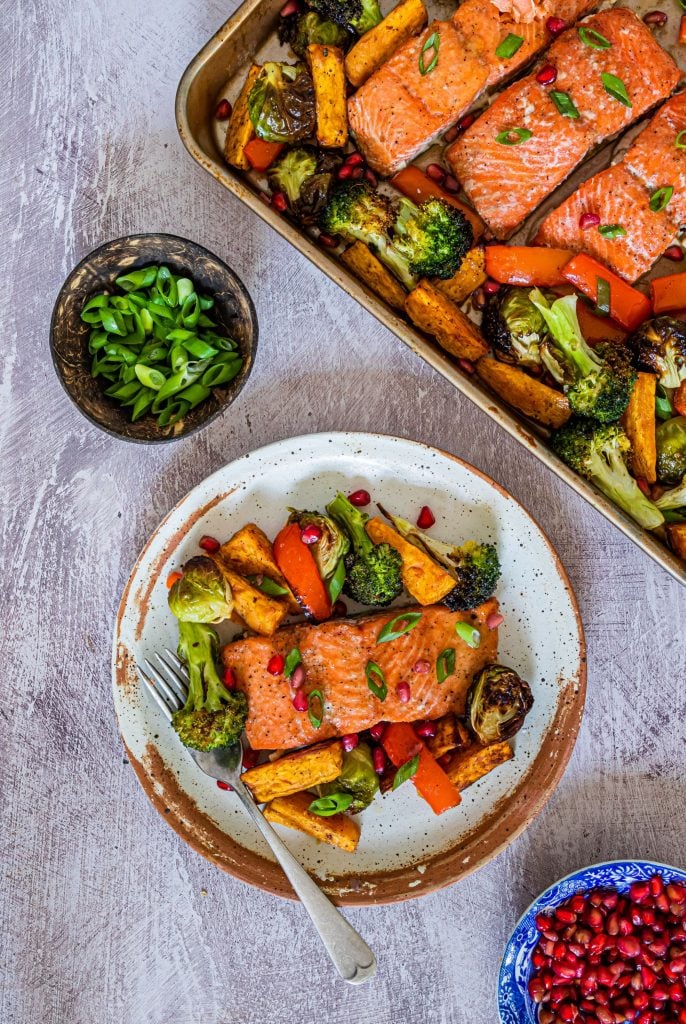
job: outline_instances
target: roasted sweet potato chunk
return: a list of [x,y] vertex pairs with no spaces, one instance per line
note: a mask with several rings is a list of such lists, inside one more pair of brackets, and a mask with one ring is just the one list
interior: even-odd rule
[[289,592],[280,601],[287,602],[290,611],[296,613],[301,610],[278,566],[274,557],[272,545],[265,533],[256,524],[250,523],[239,530],[220,548],[219,556],[231,569],[244,576],[262,576],[267,577]]
[[408,295],[405,302],[405,310],[416,326],[428,334],[433,335],[446,351],[457,358],[475,360],[488,353],[488,347],[477,327],[458,307],[451,299],[428,280],[422,280]]
[[334,780],[341,773],[343,753],[340,741],[336,741],[307,748],[247,770],[242,776],[242,780],[250,789],[255,799],[260,804],[307,789]]
[[626,432],[632,446],[632,468],[634,476],[645,479],[648,483],[656,483],[656,429],[655,414],[656,378],[652,373],[639,372],[624,417]]
[[374,543],[387,543],[398,551],[402,559],[402,577],[404,586],[410,595],[421,605],[431,605],[439,602],[456,586],[453,577],[428,555],[401,536],[399,532],[375,516],[366,525],[367,532]]
[[246,170],[250,169],[250,163],[244,153],[245,147],[255,133],[248,109],[248,98],[254,84],[261,70],[261,65],[253,64],[249,70],[243,87],[234,105],[228,126],[224,150],[224,156],[227,163],[239,169]]
[[571,410],[567,399],[562,393],[531,377],[520,369],[487,356],[478,360],[476,367],[478,376],[497,394],[509,404],[537,422],[549,427],[559,428],[571,417]]
[[513,757],[514,753],[508,741],[502,741],[484,746],[474,743],[465,750],[457,752],[451,760],[445,770],[452,783],[461,791],[486,775],[495,768]]
[[399,310],[404,310],[406,292],[397,280],[376,257],[365,244],[360,241],[356,241],[340,255],[340,259],[367,287],[378,295],[393,308]]
[[347,852],[354,852],[358,844],[360,835],[360,825],[354,819],[343,814],[321,817],[311,812],[308,807],[315,798],[308,792],[298,792],[288,796],[275,798],[264,808],[264,816],[270,821],[302,832],[330,845],[336,846]]
[[435,721],[436,734],[425,741],[433,756],[437,758],[454,750],[461,750],[469,746],[473,741],[465,725],[456,715],[450,713],[443,716]]

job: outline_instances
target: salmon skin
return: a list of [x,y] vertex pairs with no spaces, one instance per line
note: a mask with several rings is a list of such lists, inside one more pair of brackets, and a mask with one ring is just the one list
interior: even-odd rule
[[[364,730],[381,720],[396,722],[436,718],[450,711],[464,713],[467,692],[475,674],[497,658],[498,630],[488,628],[485,620],[499,608],[495,597],[470,612],[451,612],[443,605],[397,608],[369,616],[333,620],[317,625],[299,624],[283,628],[271,637],[254,636],[225,645],[220,656],[224,667],[234,669],[238,688],[246,694],[249,712],[245,730],[250,745],[256,750],[293,749],[321,740]],[[283,675],[275,677],[267,672],[268,661],[276,654],[285,657],[296,647],[300,652],[305,673],[304,693],[319,690],[323,697],[323,719],[320,728],[314,728],[307,713],[295,711],[290,683]],[[391,642],[376,643],[382,627],[403,612],[422,614],[418,624],[407,633]],[[366,672],[371,661],[381,668],[388,694],[383,702],[369,689]],[[450,647],[456,654],[455,672],[439,685],[436,670],[438,656]],[[455,634],[455,625],[464,620],[477,628],[482,642],[474,650]],[[395,689],[401,680],[410,683],[411,701],[402,704]],[[416,672],[413,667],[420,661],[428,662],[429,672]],[[372,683],[380,683],[380,676],[371,674]]]
[[[533,73],[506,89],[447,152],[448,163],[468,195],[497,238],[506,239],[558,185],[562,183],[593,147],[607,140],[672,93],[682,75],[671,57],[660,47],[647,27],[629,9],[617,8],[587,18],[581,25],[611,43],[608,47],[598,49],[586,44],[576,28],[566,31],[551,45],[545,60],[558,70],[554,87],[539,85]],[[627,94],[628,105],[609,93],[606,85],[619,79]],[[563,94],[575,117],[560,111],[550,93]]]
[[[679,134],[686,129],[686,93],[681,93],[665,103],[643,130],[620,162],[590,178],[542,222],[535,240],[538,244],[589,252],[631,283],[647,272],[668,246],[686,221],[686,153],[674,145]],[[619,225],[627,233],[614,238],[605,238],[597,227],[581,230],[580,219],[585,212],[600,216],[600,225]],[[650,210],[650,199],[657,189],[672,187],[673,192],[664,210]]]
[[[490,0],[465,0],[450,21],[435,21],[418,36],[406,41],[387,62],[378,69],[348,101],[349,124],[359,148],[370,165],[381,175],[390,176],[410,161],[457,121],[484,90],[512,76],[546,46],[551,37],[542,18],[527,24],[516,24],[510,15],[501,13]],[[572,21],[591,8],[597,0],[555,0],[549,13]],[[510,33],[524,40],[511,58],[498,57],[496,49]],[[424,48],[432,36],[439,41],[438,50]],[[430,72],[425,72],[437,51],[438,59]]]

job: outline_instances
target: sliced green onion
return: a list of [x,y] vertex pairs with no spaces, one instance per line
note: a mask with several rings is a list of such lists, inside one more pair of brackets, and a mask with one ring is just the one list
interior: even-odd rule
[[656,388],[655,409],[656,415],[659,419],[664,420],[670,419],[674,414],[673,406],[669,396],[662,385],[658,384]]
[[89,353],[93,354],[103,348],[105,344],[107,344],[109,337],[107,333],[103,331],[92,331],[89,340]]
[[343,812],[349,808],[353,802],[353,796],[349,793],[338,792],[316,799],[310,804],[308,809],[310,812],[322,817],[326,817]]
[[293,647],[286,658],[284,666],[284,674],[286,678],[290,678],[298,665],[300,665],[302,661],[301,652],[297,647]]
[[152,390],[144,388],[138,396],[133,406],[131,414],[131,421],[135,422],[148,411],[154,400],[156,393]]
[[609,316],[611,309],[611,292],[610,283],[608,280],[598,276],[596,279],[596,304],[594,310],[595,314],[601,316]]
[[606,225],[601,225],[598,227],[598,231],[601,236],[607,239],[612,240],[617,238],[627,236],[627,231],[623,226],[618,224],[610,224]]
[[418,624],[422,617],[422,613],[409,613],[405,614],[400,614],[391,620],[382,628],[377,637],[376,643],[379,644],[393,641],[407,634]]
[[450,676],[454,674],[456,661],[456,652],[454,648],[447,648],[438,655],[436,666],[437,683],[442,683]]
[[157,422],[160,427],[171,426],[183,419],[188,411],[188,404],[183,401],[175,401],[166,407],[159,415]]
[[662,511],[665,522],[680,523],[686,523],[686,513],[673,509],[663,509]]
[[665,186],[656,190],[650,197],[649,206],[652,212],[660,212],[665,209],[671,200],[674,192],[673,186]]
[[235,378],[242,368],[242,359],[229,364],[216,364],[207,369],[201,379],[201,383],[208,388],[216,387],[229,382]]
[[573,101],[567,92],[556,90],[551,90],[549,94],[558,111],[563,115],[573,119],[577,119],[581,116]]
[[494,54],[501,59],[509,59],[515,55],[524,42],[523,37],[510,33],[505,38],[497,47]]
[[136,363],[134,369],[138,380],[146,387],[156,392],[159,391],[166,381],[165,375],[157,369],[146,366],[140,363]]
[[185,299],[181,309],[181,321],[186,328],[198,326],[201,315],[199,300],[197,293],[194,292]]
[[214,300],[211,296],[199,295],[200,306],[203,311],[207,311],[213,308],[215,304]]
[[277,597],[286,595],[290,592],[287,589],[268,577],[264,576],[260,582],[255,584],[258,589],[269,596]]
[[211,389],[204,386],[199,382],[195,382],[177,394],[177,399],[187,401],[190,409],[194,408],[199,404],[209,397],[211,393]]
[[392,789],[395,790],[405,782],[412,778],[416,775],[419,765],[420,754],[417,754],[410,760],[401,766],[396,773],[392,785]]
[[158,268],[155,284],[156,289],[158,293],[169,306],[174,306],[178,305],[178,290],[176,280],[170,271],[166,266],[163,265]]
[[480,633],[478,629],[466,622],[460,621],[455,624],[455,632],[470,648],[475,649],[479,648],[481,641]]
[[102,308],[100,311],[100,322],[104,330],[109,333],[113,333],[123,337],[127,334],[123,318],[120,312],[109,308]]
[[607,72],[602,72],[601,77],[602,83],[606,91],[610,96],[630,109],[633,105],[630,99],[624,82],[616,76]]
[[203,340],[197,337],[193,337],[193,339],[188,341],[183,342],[184,348],[196,358],[201,359],[209,359],[218,354],[218,350]]
[[385,701],[388,692],[385,677],[383,671],[376,662],[369,660],[366,665],[365,670],[365,675],[369,689],[381,702]]
[[346,570],[344,560],[342,557],[336,567],[335,571],[328,582],[327,587],[331,604],[335,604],[342,591],[346,576]]
[[[425,42],[420,53],[419,60],[419,69],[422,76],[428,74],[434,70],[438,62],[439,55],[440,35],[438,29],[430,35]],[[429,50],[433,50],[433,55],[428,66],[425,63],[425,55]]]
[[[308,717],[313,728],[318,730],[322,725],[324,713],[324,701],[322,692],[319,690],[312,690],[308,696]],[[318,703],[319,707],[318,714],[314,709],[314,705]]]
[[179,304],[183,305],[184,301],[195,291],[195,287],[191,279],[182,277],[177,279],[176,286],[177,284],[177,300]]
[[495,141],[500,144],[510,146],[516,146],[526,141],[532,137],[533,132],[524,128],[513,127],[503,130],[495,136]]
[[113,362],[121,362],[129,365],[133,365],[137,362],[137,357],[136,353],[126,346],[120,343],[112,342],[108,342],[104,347],[104,351],[109,359]]
[[674,145],[678,149],[686,149],[686,129],[679,132],[676,137]]
[[125,402],[130,399],[135,397],[139,394],[140,388],[140,383],[137,379],[127,383],[122,383],[118,381],[104,392],[109,397],[115,398],[121,402]]
[[579,36],[584,44],[595,49],[602,50],[611,48],[612,44],[609,40],[600,33],[593,29],[582,25],[578,30]]
[[155,281],[158,273],[158,268],[153,265],[148,267],[133,271],[125,275],[120,276],[115,279],[115,283],[126,292],[131,291],[151,286]]

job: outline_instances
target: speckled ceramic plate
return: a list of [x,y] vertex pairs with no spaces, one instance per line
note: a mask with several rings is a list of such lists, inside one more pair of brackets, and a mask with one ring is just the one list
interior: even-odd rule
[[525,828],[553,792],[571,753],[580,723],[585,695],[585,653],[583,633],[575,598],[564,570],[550,542],[528,513],[505,491],[474,468],[448,454],[409,440],[368,434],[340,433],[314,435],[282,441],[247,455],[213,474],[191,491],[161,523],[138,558],[122,598],[115,631],[113,655],[114,699],[122,736],[143,789],[166,821],[202,855],[237,877],[282,896],[293,896],[290,887],[234,796],[218,789],[213,781],[201,775],[136,680],[134,661],[177,642],[175,623],[167,607],[166,576],[196,552],[203,533],[225,539],[248,521],[256,521],[272,538],[283,523],[287,506],[321,509],[338,488],[346,492],[365,486],[381,504],[412,520],[424,503],[430,505],[436,517],[434,536],[462,542],[472,537],[497,543],[504,570],[498,593],[505,621],[500,630],[499,659],[517,669],[531,684],[536,704],[514,742],[515,758],[464,792],[461,806],[436,818],[410,785],[375,801],[361,816],[362,838],[353,856],[283,828],[287,845],[339,904],[386,903],[411,898],[458,880],[496,855]]

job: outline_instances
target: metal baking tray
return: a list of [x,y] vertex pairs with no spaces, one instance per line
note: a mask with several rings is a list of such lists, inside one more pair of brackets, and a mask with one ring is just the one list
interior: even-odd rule
[[[572,472],[547,446],[545,431],[503,404],[500,399],[462,371],[434,341],[418,331],[371,292],[332,255],[320,247],[312,236],[262,202],[258,180],[228,166],[223,160],[221,143],[213,113],[220,97],[233,99],[239,92],[249,64],[254,60],[259,63],[283,53],[276,38],[276,28],[283,0],[246,0],[193,59],[181,78],[176,99],[176,120],[182,142],[196,162],[252,210],[428,363],[587,501],[676,579],[686,586],[686,565],[671,552],[665,542],[641,528],[610,502],[592,485]],[[455,0],[439,11],[436,7],[429,12],[441,18],[454,11]],[[591,165],[585,162],[583,177],[591,173]],[[641,1],[629,3],[638,11]]]

